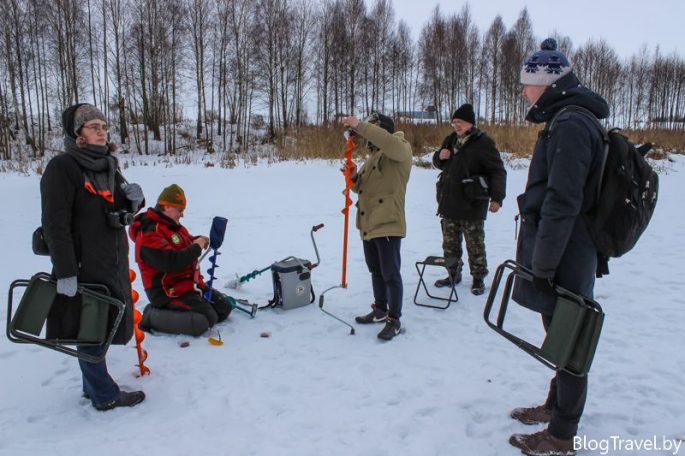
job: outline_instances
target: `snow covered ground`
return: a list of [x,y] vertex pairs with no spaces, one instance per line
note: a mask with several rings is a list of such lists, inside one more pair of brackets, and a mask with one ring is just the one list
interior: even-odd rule
[[[112,348],[107,358],[112,376],[126,389],[144,389],[148,399],[137,408],[96,412],[81,395],[80,374],[76,359],[34,346],[10,344],[4,335],[0,337],[0,454],[5,455],[230,455],[520,455],[507,441],[510,433],[535,431],[508,418],[510,408],[542,402],[552,372],[486,327],[482,315],[485,298],[470,295],[468,277],[459,287],[459,302],[444,311],[417,307],[411,302],[418,281],[413,262],[441,252],[441,239],[434,198],[436,170],[413,168],[407,195],[408,235],[402,247],[405,290],[403,323],[406,332],[385,344],[375,337],[381,326],[356,326],[356,335],[313,305],[287,312],[264,310],[252,320],[238,311],[218,327],[225,344],[219,347],[208,344],[207,339],[149,334],[144,342],[152,375],[136,379],[134,345]],[[598,446],[615,436],[626,441],[685,438],[684,332],[685,286],[681,271],[685,258],[684,157],[676,155],[668,173],[662,175],[660,202],[651,225],[633,252],[610,263],[611,275],[597,282],[596,295],[608,316],[590,377],[589,395],[579,434]],[[335,164],[324,162],[288,162],[228,170],[198,166],[134,166],[124,170],[128,180],[141,183],[151,203],[165,185],[175,182],[185,189],[189,204],[183,221],[193,234],[208,233],[213,215],[227,216],[229,225],[219,264],[219,286],[223,286],[235,273],[244,274],[290,255],[315,260],[308,229],[320,222],[327,226],[316,235],[322,263],[312,274],[316,293],[340,283],[342,234],[342,178]],[[40,220],[38,176],[3,175],[0,184],[3,204],[0,214],[4,243],[0,271],[0,290],[7,290],[12,280],[50,269],[49,260],[31,254],[30,235]],[[349,322],[372,303],[371,287],[358,234],[351,224],[347,289],[327,292],[325,308]],[[508,197],[502,210],[487,220],[486,237],[490,269],[514,255],[515,195],[523,190],[527,169],[509,170]],[[539,316],[512,305],[508,328],[541,337]],[[270,278],[265,274],[230,294],[263,304],[272,294]],[[609,454],[675,454],[671,451],[619,450],[609,444]],[[427,270],[426,277],[432,283],[441,272]],[[601,446],[582,454],[607,454]],[[188,340],[191,346],[180,349],[179,342]],[[143,294],[140,280],[134,286]],[[271,338],[259,337],[267,330]]]

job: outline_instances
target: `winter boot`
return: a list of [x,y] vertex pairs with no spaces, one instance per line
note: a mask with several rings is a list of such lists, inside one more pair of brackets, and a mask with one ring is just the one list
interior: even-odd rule
[[433,285],[438,288],[446,287],[450,287],[458,284],[462,281],[461,273],[455,272],[450,271],[450,274],[446,278],[437,280]]
[[113,409],[117,407],[131,407],[136,405],[142,402],[145,398],[145,394],[143,391],[139,391],[129,392],[121,391],[119,397],[112,401],[103,404],[93,405],[99,411],[105,411]]
[[526,425],[549,423],[551,416],[551,411],[544,404],[539,406],[529,407],[523,407],[514,409],[510,414],[511,417]]
[[388,341],[400,333],[401,327],[400,320],[394,318],[388,317],[386,323],[384,327],[378,334],[378,338],[383,340]]
[[381,323],[385,322],[388,316],[388,312],[389,311],[377,308],[376,304],[371,304],[372,311],[366,315],[360,316],[355,317],[355,321],[360,324]]
[[484,282],[482,278],[474,278],[472,283],[471,290],[472,294],[478,296],[483,294],[485,290],[485,287]]
[[547,429],[531,434],[514,434],[509,438],[509,443],[515,447],[520,449],[525,455],[532,456],[573,456],[576,454],[573,443],[573,439],[560,439],[551,435]]

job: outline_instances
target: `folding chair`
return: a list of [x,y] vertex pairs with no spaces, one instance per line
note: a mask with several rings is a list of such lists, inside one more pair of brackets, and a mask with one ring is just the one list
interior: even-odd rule
[[[455,263],[451,261],[446,261],[443,257],[429,256],[425,258],[425,260],[416,262],[415,266],[419,276],[419,279],[414,297],[414,304],[420,306],[434,308],[443,310],[448,308],[452,303],[458,301],[458,295],[456,289],[456,284],[452,282],[450,289],[450,293],[447,298],[433,295],[428,291],[423,275],[427,266],[435,266],[445,268],[445,269],[450,277],[449,268]],[[421,287],[423,287],[425,294],[432,299],[446,302],[446,305],[440,306],[417,302],[417,298]]]
[[[124,303],[110,296],[109,289],[105,285],[80,283],[78,287],[82,302],[79,329],[76,339],[49,339],[40,337],[43,328],[56,297],[56,282],[48,273],[40,272],[28,280],[22,279],[13,281],[9,289],[6,332],[9,340],[15,343],[31,343],[67,354],[89,362],[97,363],[103,360],[124,314],[125,308]],[[75,348],[71,348],[66,345],[103,346],[103,354],[98,357],[78,352]],[[14,292],[19,288],[26,288],[14,314],[12,313]],[[113,306],[118,310],[109,334],[107,332],[109,317],[109,306]]]
[[[584,376],[589,372],[600,336],[604,318],[604,314],[600,305],[595,301],[555,285],[554,290],[557,294],[557,300],[551,323],[540,348],[522,339],[505,330],[504,325],[508,304],[512,293],[515,280],[533,281],[533,275],[531,271],[512,260],[507,260],[497,268],[484,311],[484,319],[491,328],[546,366],[554,370],[563,371],[576,376]],[[496,322],[490,320],[493,303],[506,270],[512,271],[507,275]]]

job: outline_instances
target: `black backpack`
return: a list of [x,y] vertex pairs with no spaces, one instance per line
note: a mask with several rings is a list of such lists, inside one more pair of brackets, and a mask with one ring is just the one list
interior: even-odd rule
[[632,249],[648,225],[656,206],[658,193],[658,175],[645,160],[644,156],[653,146],[649,143],[636,147],[616,128],[607,131],[590,111],[579,106],[570,105],[563,108],[552,118],[545,128],[548,135],[561,113],[578,112],[591,119],[601,132],[605,146],[602,162],[603,170],[598,187],[597,204],[584,216],[591,236],[598,250],[599,257],[597,277],[608,274],[608,258],[619,257]]

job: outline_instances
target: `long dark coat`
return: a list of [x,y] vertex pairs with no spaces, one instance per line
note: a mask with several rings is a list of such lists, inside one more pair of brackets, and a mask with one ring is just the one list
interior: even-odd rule
[[[541,135],[536,142],[525,190],[517,199],[522,222],[517,247],[517,261],[532,270],[536,276],[551,279],[557,284],[573,292],[592,298],[597,264],[597,252],[582,215],[591,209],[596,202],[603,150],[603,144],[600,132],[590,119],[579,113],[564,113],[557,120],[549,136]],[[548,122],[563,106],[576,105],[587,109],[600,119],[606,118],[610,112],[607,102],[597,94],[582,86],[574,74],[570,73],[548,88],[528,113],[527,120],[536,123]],[[515,285],[513,299],[521,305],[548,315],[553,314],[556,297],[551,293],[538,292],[530,282],[519,280]]]
[[506,182],[506,172],[499,153],[493,140],[486,133],[474,128],[462,146],[457,148],[457,134],[453,133],[446,137],[441,147],[453,151],[449,159],[443,160],[439,159],[440,150],[436,151],[433,157],[433,165],[442,171],[437,186],[438,213],[441,217],[456,220],[480,221],[486,219],[489,202],[485,200],[473,201],[465,196],[462,180],[467,177],[477,175],[486,176],[489,186],[490,199],[501,204],[505,198]]
[[[85,185],[83,171],[74,158],[65,153],[55,157],[48,163],[40,182],[42,210],[42,223],[53,266],[53,274],[57,279],[77,276],[79,283],[95,283],[107,286],[112,296],[124,302],[126,306],[124,317],[113,339],[113,344],[125,344],[131,339],[133,332],[133,306],[129,276],[129,247],[125,228],[113,228],[107,223],[106,214],[113,211],[131,209],[129,203],[120,187],[124,180],[118,171],[115,178],[114,203],[107,202],[102,196],[89,192]],[[80,310],[79,294],[74,298],[58,295],[47,320],[47,337],[75,339],[79,328]],[[110,313],[109,332],[116,312],[112,307]]]

